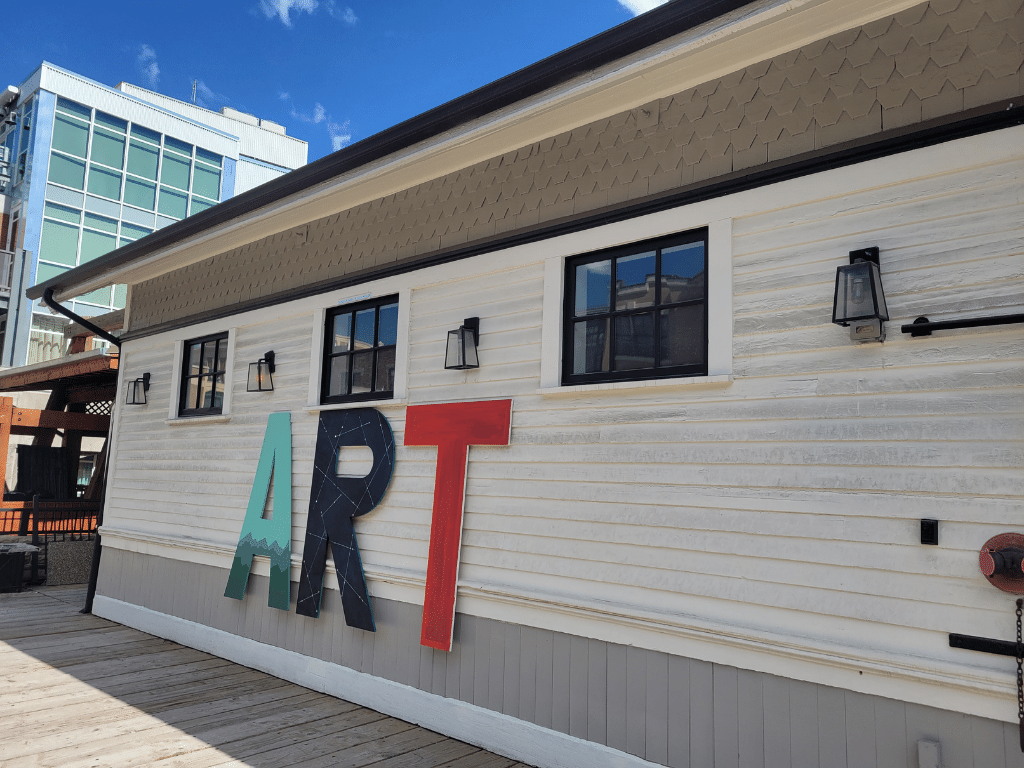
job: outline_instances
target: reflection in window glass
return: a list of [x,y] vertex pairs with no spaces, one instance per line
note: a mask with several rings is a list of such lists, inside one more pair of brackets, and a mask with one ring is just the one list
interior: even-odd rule
[[157,181],[158,150],[142,142],[132,140],[129,145],[127,170],[131,173],[153,181]]
[[143,139],[159,145],[161,138],[161,134],[155,131],[142,127],[137,124],[133,124],[131,128],[131,136]]
[[88,125],[72,118],[62,115],[58,113],[55,118],[52,147],[56,149],[85,159],[88,140]]
[[357,312],[355,317],[354,350],[365,349],[374,346],[375,320],[376,310],[371,308]]
[[629,370],[647,368],[653,368],[655,364],[654,336],[654,312],[646,312],[615,317],[615,343],[614,366],[615,370]]
[[137,239],[151,233],[151,229],[143,227],[126,222],[121,222],[121,232],[122,236],[130,237],[133,239]]
[[334,318],[333,330],[332,353],[336,353],[349,351],[350,347],[351,325],[352,316],[349,312],[344,314],[338,315]]
[[372,385],[374,354],[371,350],[367,352],[358,353],[351,355],[352,375],[352,379],[351,394],[362,394],[372,392]]
[[608,312],[610,307],[611,265],[611,260],[605,260],[576,266],[576,282],[575,313],[577,317],[594,314]]
[[121,194],[121,181],[122,177],[120,173],[110,171],[95,165],[90,164],[89,173],[88,191],[92,194],[95,194],[116,200],[120,200]]
[[40,248],[40,258],[69,265],[75,265],[77,256],[79,231],[78,227],[59,222],[44,220],[42,226],[42,234]]
[[129,176],[125,182],[125,191],[124,202],[148,210],[154,210],[156,197],[156,185],[151,183],[135,179]]
[[700,299],[704,296],[705,283],[704,278],[705,262],[704,243],[687,244],[663,250],[662,261],[661,304]]
[[55,153],[51,153],[50,165],[48,175],[48,181],[80,190],[84,189],[85,175],[85,162]]
[[37,266],[36,279],[36,284],[41,283],[65,273],[69,268],[41,263]]
[[85,226],[116,234],[117,230],[117,221],[113,219],[108,218],[87,212],[84,221]]
[[703,363],[705,358],[704,339],[704,330],[705,320],[703,304],[696,304],[661,311],[661,351],[662,365],[689,365]]
[[113,298],[113,302],[112,304],[114,309],[123,309],[126,302],[126,296],[127,286],[123,284],[114,285]]
[[58,98],[57,103],[57,109],[61,111],[79,116],[87,121],[91,119],[92,109],[64,98]]
[[379,314],[379,328],[377,345],[382,346],[395,345],[397,342],[397,326],[398,304],[394,303],[380,307]]
[[80,265],[116,249],[116,236],[85,230],[82,233],[81,246]]
[[161,179],[162,184],[170,185],[179,189],[184,190],[188,190],[190,171],[190,164],[188,160],[183,159],[176,155],[164,151],[163,156]]
[[106,113],[97,110],[95,114],[95,121],[97,124],[123,134],[127,131],[127,122]]
[[192,145],[173,138],[169,136],[164,136],[164,144],[166,148],[179,152],[191,157],[192,153]]
[[76,224],[81,223],[81,212],[71,208],[51,203],[45,203],[44,216]]
[[106,165],[119,169],[123,168],[124,161],[125,141],[124,137],[101,128],[97,127],[93,133],[91,160]]
[[197,163],[194,170],[193,188],[192,192],[214,200],[219,199],[220,189],[220,171],[211,169],[207,167]]
[[196,149],[196,159],[215,165],[218,169],[222,164],[222,156],[198,147]]
[[610,362],[610,335],[608,331],[609,320],[604,318],[586,320],[575,323],[573,329],[573,373],[579,374],[600,372],[609,370]]
[[616,301],[615,310],[622,310],[648,306],[652,306],[655,302],[654,283],[656,275],[656,253],[649,252],[623,257],[616,259]]
[[203,200],[200,198],[193,197],[190,206],[190,216],[210,208],[216,203]]
[[159,207],[158,209],[161,214],[171,217],[180,219],[186,217],[187,195],[182,193],[178,193],[166,187],[161,187],[160,192]]
[[394,296],[334,310],[327,316],[321,393],[321,402],[340,402],[350,399],[372,399],[378,397],[390,397],[394,389],[398,306]]
[[106,307],[110,306],[111,291],[110,287],[105,287],[88,293],[78,297],[76,297],[76,301],[100,305]]

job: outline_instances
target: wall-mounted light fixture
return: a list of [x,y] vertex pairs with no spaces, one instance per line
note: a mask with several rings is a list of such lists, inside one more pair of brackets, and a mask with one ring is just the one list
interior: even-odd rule
[[479,330],[479,317],[473,317],[464,319],[463,325],[459,328],[448,332],[448,337],[445,364],[446,369],[462,370],[478,368],[479,364],[477,349]]
[[883,322],[889,320],[879,269],[879,248],[873,247],[849,252],[849,265],[837,267],[832,323],[850,327],[850,338],[858,342],[876,341],[883,342],[885,337]]
[[276,369],[275,360],[275,353],[269,350],[265,355],[256,362],[249,364],[247,391],[252,392],[258,392],[273,391],[274,387],[272,375]]
[[127,390],[126,401],[126,405],[143,405],[147,403],[146,393],[150,386],[150,372],[145,372],[142,376],[129,382]]

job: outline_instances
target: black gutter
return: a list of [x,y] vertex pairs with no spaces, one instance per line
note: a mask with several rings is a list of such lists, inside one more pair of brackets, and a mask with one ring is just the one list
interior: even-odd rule
[[807,153],[644,198],[479,240],[469,245],[453,246],[419,258],[409,259],[384,267],[373,267],[342,277],[191,315],[187,317],[125,333],[122,339],[128,341],[146,337],[178,328],[265,308],[376,280],[514,247],[700,202],[826,171],[1024,124],[1024,106],[1014,106],[1015,102],[1002,102],[955,115],[933,119],[925,124],[897,129],[832,147]]
[[98,336],[112,343],[120,350],[122,342],[119,338],[102,329],[63,306],[57,303],[53,298],[54,288],[48,287],[44,289],[42,297],[44,304],[55,311],[77,323]]
[[751,0],[675,0],[529,66],[354,144],[146,237],[28,289],[25,295],[36,300],[49,288],[62,292],[214,227],[279,201],[353,170],[530,97],[750,4]]

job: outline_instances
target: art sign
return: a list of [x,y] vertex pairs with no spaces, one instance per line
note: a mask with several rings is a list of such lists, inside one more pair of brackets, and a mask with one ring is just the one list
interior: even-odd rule
[[[328,551],[334,559],[347,625],[368,631],[376,631],[363,569],[353,520],[375,509],[384,498],[395,468],[395,442],[389,421],[373,407],[320,412],[296,610],[301,616],[319,617]],[[461,542],[467,464],[471,445],[508,445],[510,436],[512,400],[500,400],[413,406],[406,408],[405,446],[438,446],[421,637],[422,645],[446,651],[451,649]],[[254,555],[266,556],[271,559],[270,606],[284,610],[290,609],[291,521],[291,422],[289,413],[274,413],[269,418],[255,478],[224,596],[242,600]],[[343,447],[368,446],[373,456],[371,469],[363,478],[339,475],[339,453]],[[274,489],[270,518],[264,517],[272,480]]]

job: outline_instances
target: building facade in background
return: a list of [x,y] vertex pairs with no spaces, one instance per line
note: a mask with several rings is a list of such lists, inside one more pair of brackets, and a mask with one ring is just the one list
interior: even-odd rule
[[[0,267],[6,311],[0,366],[16,366],[61,356],[65,318],[24,297],[25,287],[51,278],[305,164],[308,147],[304,141],[286,135],[284,127],[229,108],[217,113],[123,82],[113,89],[45,62],[17,87],[17,96],[4,106],[5,120],[0,125],[0,160],[7,156],[10,180],[5,185],[0,251],[7,252]],[[71,309],[84,316],[94,316],[125,307],[126,286],[109,286],[76,298]]]

